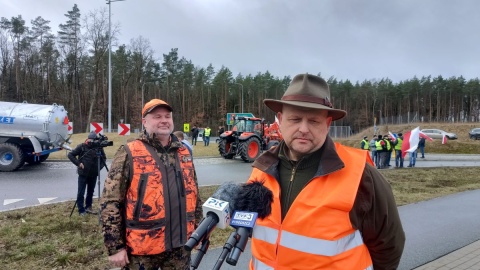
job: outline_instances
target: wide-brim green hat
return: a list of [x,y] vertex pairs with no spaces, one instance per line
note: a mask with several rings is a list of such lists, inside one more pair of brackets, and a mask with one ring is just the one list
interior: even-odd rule
[[293,106],[311,109],[318,109],[327,110],[333,121],[341,119],[347,115],[346,111],[338,109],[334,109],[332,104],[330,101],[330,90],[327,82],[320,77],[308,74],[299,74],[294,77],[286,91],[280,100],[270,99],[265,99],[264,104],[269,108],[275,112],[280,112],[284,103]]

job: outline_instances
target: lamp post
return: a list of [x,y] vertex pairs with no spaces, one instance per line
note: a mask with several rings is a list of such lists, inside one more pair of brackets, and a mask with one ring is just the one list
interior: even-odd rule
[[109,40],[109,44],[108,65],[108,131],[110,134],[111,130],[111,121],[112,95],[112,88],[111,84],[112,84],[111,63],[111,2],[124,1],[126,0],[106,0],[108,5],[109,5],[109,37],[108,35]]
[[[151,80],[145,81],[142,83],[141,92],[142,92],[141,97],[142,95],[141,100],[141,108],[143,108],[144,104],[144,88],[146,83],[151,82],[156,82],[160,80],[156,79],[155,80]],[[143,122],[142,120],[142,124],[141,128],[143,132],[144,125],[143,127]],[[140,116],[143,118],[143,115]]]
[[243,84],[241,84],[236,82],[234,83],[241,86],[241,113],[245,112],[244,111],[244,107],[243,96]]

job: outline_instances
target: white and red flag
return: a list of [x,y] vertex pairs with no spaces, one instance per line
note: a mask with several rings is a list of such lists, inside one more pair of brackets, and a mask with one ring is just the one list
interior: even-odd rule
[[442,144],[446,144],[447,142],[447,138],[445,134],[443,134],[442,140]]
[[420,131],[419,127],[416,127],[416,128],[403,134],[404,139],[402,145],[402,150],[401,148],[402,153],[402,157],[405,157],[406,153],[409,152],[414,152],[418,147],[419,140],[420,136]]
[[423,138],[424,138],[429,141],[433,141],[433,139],[424,133],[420,131],[419,132],[419,136]]

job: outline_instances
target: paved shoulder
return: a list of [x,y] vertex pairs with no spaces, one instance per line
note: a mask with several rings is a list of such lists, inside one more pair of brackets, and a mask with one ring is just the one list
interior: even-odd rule
[[480,204],[480,190],[473,190],[417,203],[398,207],[406,235],[406,243],[399,269],[411,269],[437,259],[449,253],[480,239],[480,216],[478,213],[478,207]]

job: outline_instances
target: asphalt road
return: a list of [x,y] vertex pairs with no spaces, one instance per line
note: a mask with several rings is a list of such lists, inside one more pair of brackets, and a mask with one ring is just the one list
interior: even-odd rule
[[[43,204],[71,200],[75,200],[77,189],[77,180],[76,167],[70,162],[47,162],[32,166],[24,166],[20,170],[13,172],[0,172],[0,211],[10,210]],[[210,185],[219,185],[227,181],[232,181],[240,183],[245,182],[249,175],[251,170],[251,163],[246,163],[240,160],[227,160],[220,158],[205,158],[203,159],[194,159],[199,185],[203,186]],[[98,196],[98,191],[103,189],[103,183],[108,171],[103,169],[100,174],[100,189],[96,188],[94,196]],[[109,160],[106,164],[110,164]]]
[[[426,263],[480,239],[480,216],[478,210],[480,203],[480,190],[476,190],[409,205],[398,207],[407,237],[406,247],[399,269],[411,269]],[[0,172],[0,203],[0,212],[25,207],[75,199],[76,194],[77,178],[74,165],[69,162],[47,162],[34,166],[24,166],[21,170],[11,173]],[[194,159],[200,185],[218,185],[226,181],[244,182],[250,173],[251,165],[240,160],[225,160],[220,158]],[[416,167],[461,166],[480,166],[480,155],[441,155],[427,154],[425,159],[417,159]],[[221,253],[222,248],[213,248],[208,250],[199,266],[199,270],[212,269]],[[224,262],[221,269],[248,269],[248,261],[251,256],[249,244],[235,267]],[[104,169],[101,173],[101,185],[107,173]]]

